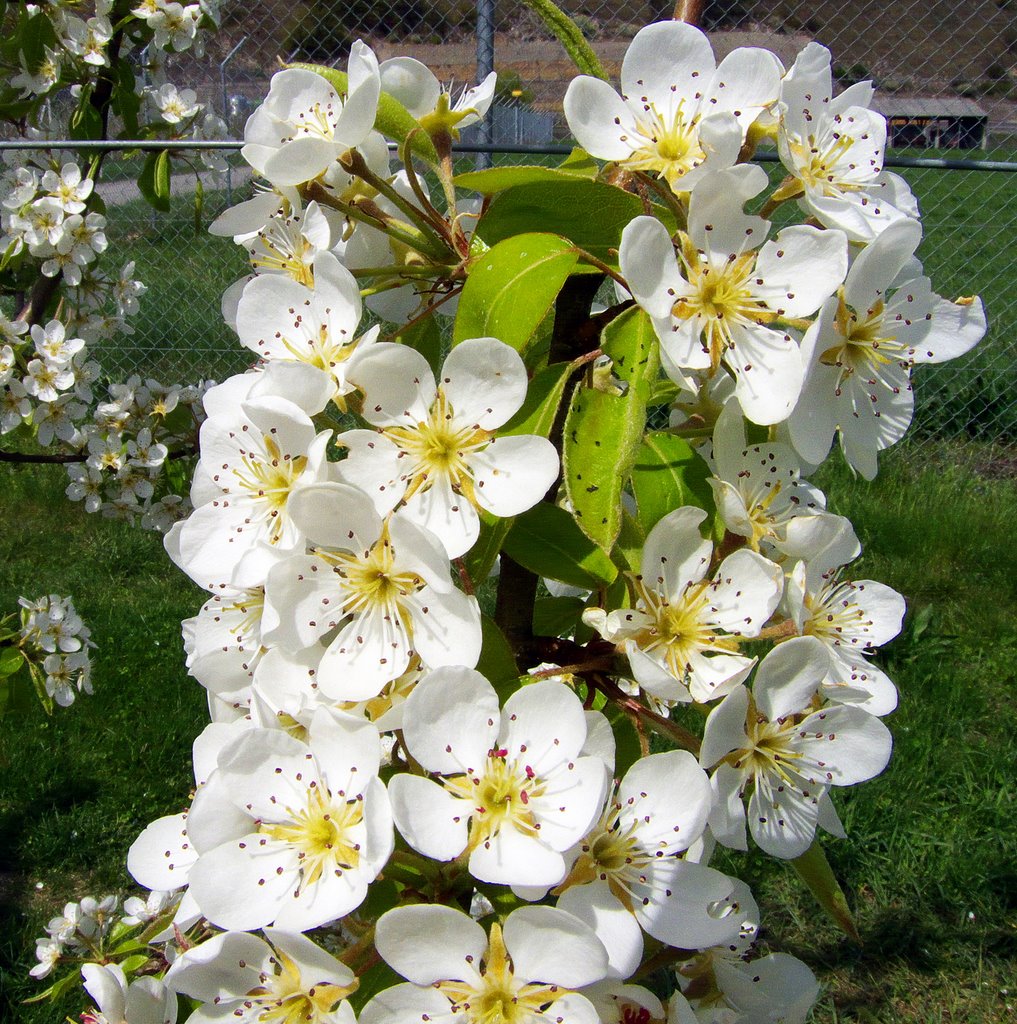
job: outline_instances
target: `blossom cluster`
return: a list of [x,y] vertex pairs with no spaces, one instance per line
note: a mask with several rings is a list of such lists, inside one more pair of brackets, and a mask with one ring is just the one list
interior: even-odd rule
[[73,703],[78,692],[92,694],[90,649],[95,647],[90,630],[76,611],[70,598],[50,595],[34,600],[19,598],[21,608],[20,627],[16,633],[2,634],[6,644],[17,649],[32,676],[52,703],[65,707]]
[[[87,989],[106,1016],[143,1001],[131,1023],[175,1019],[178,993],[197,1006],[189,1018],[395,1024],[438,1017],[482,1024],[805,1021],[819,988],[806,965],[759,943],[759,911],[746,885],[709,864],[718,845],[822,865],[817,830],[844,838],[833,794],[877,776],[889,762],[896,687],[872,659],[902,628],[904,598],[848,568],[861,552],[853,527],[806,478],[839,436],[846,460],[867,477],[909,424],[911,365],[965,352],[985,330],[980,302],[937,297],[914,256],[921,233],[907,186],[882,170],[883,125],[862,88],[833,99],[828,52],[810,45],[788,71],[763,50],[737,49],[717,66],[705,35],[671,21],[640,31],[623,62],[621,96],[601,80],[580,76],[565,97],[570,126],[587,153],[612,165],[594,178],[574,166],[456,176],[450,148],[461,125],[485,112],[493,81],[455,103],[416,62],[381,63],[363,42],[353,45],[346,72],[283,69],[246,127],[244,155],[266,186],[213,225],[248,249],[253,273],[226,292],[223,314],[259,364],[207,390],[189,515],[165,534],[170,559],[209,595],[183,629],[188,671],[207,691],[211,721],[193,743],[194,790],[187,809],[152,822],[130,848],[128,870],[145,889],[180,896],[156,941],[161,979],[86,966]],[[766,175],[744,158],[765,135],[774,137],[789,175],[765,200]],[[673,973],[668,1002],[633,979],[660,964]],[[773,209],[797,201],[810,221],[770,234]],[[591,274],[613,280],[616,304],[592,314]],[[669,431],[646,428],[656,393],[671,403]],[[618,208],[631,210],[608,246],[594,231]],[[414,163],[428,161],[445,197],[435,205]],[[384,132],[401,144],[402,169],[392,174]],[[450,348],[431,316],[454,313]],[[363,325],[365,304],[395,328]],[[501,552],[494,607],[484,590]],[[650,752],[648,730],[680,748]],[[567,203],[586,203],[587,218],[559,216]],[[459,199],[458,187],[483,192],[481,205]]]

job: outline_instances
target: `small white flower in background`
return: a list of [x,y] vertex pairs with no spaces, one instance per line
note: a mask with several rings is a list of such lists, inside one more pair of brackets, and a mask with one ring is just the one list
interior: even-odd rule
[[514,693],[500,711],[494,687],[477,672],[458,667],[434,670],[417,685],[403,707],[403,733],[408,751],[436,780],[399,773],[388,783],[396,826],[413,849],[436,860],[449,861],[469,850],[469,873],[483,882],[548,888],[565,878],[567,863],[563,854],[583,837],[602,810],[608,768],[598,756],[580,756],[587,737],[587,724],[581,702],[569,688],[558,682],[533,683]]
[[158,110],[163,120],[169,124],[177,124],[195,115],[203,109],[203,104],[196,102],[196,94],[193,89],[186,88],[180,91],[172,83],[165,83],[156,90],[150,92],[151,99]]
[[734,165],[751,123],[778,97],[782,65],[771,52],[755,47],[736,48],[717,66],[708,37],[698,29],[683,22],[665,21],[640,29],[627,50],[621,69],[621,98],[607,82],[588,76],[579,76],[568,85],[563,105],[570,129],[581,147],[595,157],[611,161],[628,170],[656,172],[678,193],[696,190],[707,172]]
[[360,1024],[396,1024],[401,1021],[425,1019],[513,1024],[599,1024],[595,1008],[585,996],[573,990],[601,981],[607,974],[607,957],[603,946],[589,927],[568,913],[546,906],[524,907],[509,913],[503,925],[492,923],[489,937],[481,925],[460,911],[440,905],[402,906],[383,914],[377,924],[375,946],[386,963],[409,981],[381,992],[360,1012]]
[[168,988],[206,1004],[195,1013],[202,1020],[228,1019],[239,1024],[256,1024],[275,1020],[304,1024],[355,1024],[355,1015],[346,998],[360,984],[352,971],[329,953],[299,933],[265,927],[264,933],[269,942],[246,932],[225,932],[185,951],[174,962],[164,978]]
[[50,975],[56,968],[63,953],[63,946],[57,938],[38,938],[36,942],[36,948],[35,953],[38,963],[30,969],[29,973],[33,978],[40,980]]
[[701,537],[700,526],[707,516],[705,510],[689,507],[674,510],[656,524],[645,541],[640,574],[631,576],[637,596],[635,606],[606,613],[601,609],[588,609],[583,619],[611,642],[623,644],[635,679],[643,690],[660,700],[705,702],[724,695],[750,673],[754,659],[738,654],[739,640],[756,636],[775,610],[783,588],[783,573],[779,566],[755,552],[744,549],[731,553],[717,568],[712,580],[707,578],[714,545]]
[[33,95],[41,95],[47,92],[57,84],[60,78],[61,65],[64,55],[59,48],[55,49],[45,46],[44,55],[34,70],[28,68],[23,51],[19,55],[22,71],[10,79],[11,88],[21,90],[21,97],[26,98]]
[[162,981],[152,977],[142,977],[128,983],[121,966],[117,964],[102,965],[95,963],[86,963],[81,969],[85,989],[95,1002],[98,1014],[87,1012],[82,1015],[82,1024],[175,1024],[177,1017],[177,1002],[175,994],[166,988]]
[[886,119],[868,108],[874,89],[871,82],[859,82],[833,98],[830,51],[815,41],[804,48],[781,83],[779,110],[778,151],[790,178],[775,194],[777,198],[800,197],[801,207],[827,227],[842,229],[852,241],[869,242],[891,223],[919,216],[917,204],[906,182],[898,175],[882,170],[886,138]]
[[23,384],[15,378],[5,384],[0,390],[0,434],[6,434],[20,427],[22,423],[32,415],[32,405],[27,390]]
[[65,365],[71,362],[72,358],[84,348],[85,342],[79,338],[68,338],[65,327],[59,320],[50,320],[44,328],[38,324],[32,325],[31,334],[37,354],[52,364]]
[[709,714],[699,760],[706,769],[715,766],[712,781],[717,799],[710,821],[711,830],[720,844],[746,850],[745,830],[746,814],[741,795],[753,784],[748,806],[748,827],[756,843],[771,856],[793,859],[808,850],[818,824],[826,826],[830,819],[843,834],[828,795],[829,786],[853,785],[880,774],[889,760],[893,740],[886,726],[877,718],[856,707],[836,706],[815,709],[813,702],[830,670],[830,655],[822,642],[814,637],[798,637],[778,645],[760,662],[751,691],[740,685]]
[[402,504],[405,516],[440,537],[450,557],[458,557],[471,548],[479,534],[479,509],[500,517],[516,516],[538,502],[557,477],[560,461],[552,443],[534,435],[496,437],[497,430],[520,408],[526,396],[527,376],[521,357],[509,346],[491,337],[461,341],[445,360],[438,385],[426,359],[413,349],[383,342],[357,354],[348,368],[348,378],[364,392],[362,415],[376,430],[353,430],[336,438],[350,452],[339,465],[339,476],[368,493],[382,514]]
[[125,914],[121,919],[122,923],[131,927],[151,922],[167,912],[179,900],[179,894],[169,891],[150,891],[145,899],[135,896],[128,897],[124,902],[123,907]]
[[798,400],[805,374],[793,323],[814,313],[842,282],[847,271],[847,240],[843,233],[800,224],[785,228],[767,242],[771,222],[742,212],[742,204],[760,193],[767,185],[767,174],[757,165],[742,165],[704,178],[689,202],[688,233],[679,232],[677,253],[665,224],[653,217],[638,217],[624,228],[618,260],[636,302],[650,315],[661,343],[661,360],[667,374],[680,383],[688,370],[715,375],[722,366],[736,378],[735,394],[747,419],[766,426],[786,419]]
[[94,185],[93,179],[82,177],[80,168],[76,164],[68,163],[63,166],[59,174],[53,170],[48,170],[42,175],[41,188],[50,193],[52,197],[58,201],[67,214],[81,214],[85,209],[85,201],[91,195]]

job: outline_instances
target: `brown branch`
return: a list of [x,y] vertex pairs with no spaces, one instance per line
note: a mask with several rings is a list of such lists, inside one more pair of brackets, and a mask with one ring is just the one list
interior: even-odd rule
[[[87,462],[88,453],[50,454],[36,454],[0,451],[0,461],[15,464],[81,464]],[[190,445],[169,452],[167,456],[168,461],[196,455],[198,450],[196,445]]]
[[691,25],[699,27],[701,23],[702,16],[705,5],[705,0],[677,0],[674,10],[673,19],[677,21],[683,21]]

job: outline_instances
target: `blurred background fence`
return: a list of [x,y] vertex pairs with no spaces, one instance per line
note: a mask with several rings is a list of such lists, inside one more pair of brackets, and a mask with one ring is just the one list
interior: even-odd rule
[[[950,365],[917,368],[915,446],[934,436],[985,441],[1008,476],[1017,469],[1017,316],[1017,174],[1017,0],[806,0],[707,0],[702,20],[719,58],[737,46],[766,46],[789,65],[805,43],[816,38],[833,50],[835,79],[842,87],[867,78],[877,83],[876,107],[888,117],[891,145],[888,162],[908,179],[922,206],[926,236],[920,254],[937,291],[948,297],[982,294],[990,322],[989,335],[975,351]],[[174,59],[169,76],[178,87],[188,87],[226,119],[231,139],[241,139],[246,118],[265,94],[281,59],[341,65],[357,37],[369,41],[381,59],[405,53],[426,63],[446,84],[471,85],[492,67],[500,73],[497,100],[488,124],[465,137],[478,163],[533,163],[541,153],[570,146],[560,100],[575,71],[559,45],[525,7],[501,0],[222,0],[223,27],[200,59],[188,53]],[[246,271],[242,251],[203,230],[218,211],[250,194],[250,181],[234,147],[222,150],[232,168],[228,177],[203,172],[196,153],[175,153],[172,211],[153,215],[132,184],[143,160],[135,153],[118,154],[105,165],[103,190],[112,238],[119,240],[148,289],[132,336],[117,339],[102,356],[110,374],[138,373],[172,379],[225,376],[249,361],[221,320],[219,303],[222,290]],[[607,68],[616,77],[629,41],[643,24],[672,15],[672,7],[657,0],[565,0]],[[203,208],[195,215],[195,174],[202,174]],[[925,166],[932,157],[949,166]]]

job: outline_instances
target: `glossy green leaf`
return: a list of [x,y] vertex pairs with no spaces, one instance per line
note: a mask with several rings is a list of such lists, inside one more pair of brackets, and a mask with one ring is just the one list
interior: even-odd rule
[[72,989],[81,984],[81,976],[79,970],[73,970],[68,974],[63,976],[43,991],[23,1000],[27,1004],[32,1004],[50,1000],[57,1000]]
[[381,961],[374,964],[358,976],[359,984],[356,990],[350,994],[349,1001],[355,1012],[359,1013],[368,1002],[381,991],[399,984],[404,981],[387,963]]
[[556,181],[551,177],[514,186],[498,193],[477,225],[477,234],[490,245],[523,233],[541,231],[563,236],[609,265],[617,267],[617,253],[622,231],[631,220],[647,211],[639,197],[607,183],[559,173]]
[[563,444],[563,467],[566,490],[577,521],[583,532],[606,551],[611,551],[623,525],[621,499],[625,484],[636,457],[645,427],[647,398],[659,371],[657,340],[650,320],[642,310],[632,307],[609,324],[602,336],[602,349],[613,359],[613,373],[625,386],[624,394],[616,394],[588,387],[579,387],[573,397],[565,424]]
[[152,207],[161,212],[168,212],[170,208],[170,158],[169,151],[150,152],[146,159],[137,181],[139,191]]
[[639,760],[642,755],[640,738],[632,719],[612,703],[604,712],[610,723],[615,739],[615,778],[622,778],[629,768]]
[[443,362],[444,348],[440,327],[436,316],[432,314],[401,330],[395,340],[416,350],[425,357],[433,372],[437,375]]
[[612,554],[614,562],[620,569],[639,573],[641,565],[642,552],[645,542],[645,534],[638,521],[623,507],[621,528]]
[[596,164],[584,151],[578,150],[587,159],[585,163],[577,157],[572,163],[566,162],[556,168],[543,166],[523,165],[492,168],[479,171],[464,172],[456,176],[455,181],[459,187],[472,190],[485,195],[492,195],[517,186],[593,177],[598,169]]
[[577,624],[584,608],[584,602],[578,597],[561,597],[540,598],[534,603],[533,630],[537,636],[560,636],[571,635]]
[[512,650],[500,628],[489,616],[483,614],[481,623],[482,627],[482,649],[476,670],[488,679],[503,701],[514,690],[520,674]]
[[[411,147],[416,154],[433,163],[437,162],[438,158],[431,139],[401,103],[387,93],[381,93],[374,128],[389,138],[401,143],[414,131]],[[326,79],[342,97],[348,93],[348,78],[347,74],[334,68],[310,63],[295,62],[286,66],[313,71]]]
[[573,148],[569,155],[558,166],[558,170],[577,176],[588,178],[593,178],[597,176],[600,170],[598,162],[579,146]]
[[568,511],[547,502],[541,502],[518,517],[504,541],[504,551],[515,561],[532,572],[568,584],[586,589],[596,589],[610,583],[616,578],[618,570],[607,555],[578,527],[574,518]]
[[14,647],[2,647],[0,650],[0,678],[9,676],[18,671],[24,663],[24,658],[20,650]]
[[505,537],[513,523],[512,518],[500,518],[480,509],[480,529],[478,539],[464,557],[463,562],[467,571],[475,586],[480,586],[491,573]]
[[498,431],[499,435],[535,434],[547,438],[553,427],[565,387],[574,367],[567,363],[558,363],[547,367],[535,374],[529,383],[526,397],[523,404],[514,416]]
[[647,534],[659,520],[673,510],[683,506],[697,506],[714,513],[715,507],[711,489],[707,481],[711,474],[705,460],[683,439],[665,432],[653,432],[646,435],[640,448],[632,472],[632,489],[637,503],[639,523]]
[[494,246],[473,264],[459,301],[453,336],[454,345],[468,338],[495,337],[523,354],[566,280],[576,267],[578,256],[573,246],[566,240],[551,234],[529,233],[510,238]]
[[817,837],[806,852],[790,862],[799,876],[806,884],[819,904],[841,930],[860,945],[861,939],[852,914],[843,891],[832,870],[820,842]]

